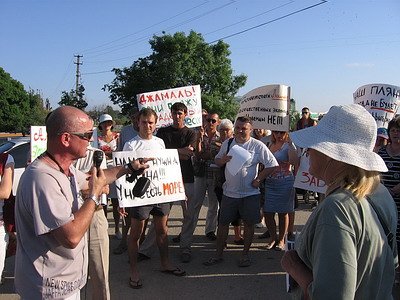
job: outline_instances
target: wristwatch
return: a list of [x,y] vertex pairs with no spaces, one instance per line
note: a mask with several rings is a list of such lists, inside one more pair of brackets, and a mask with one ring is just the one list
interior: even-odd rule
[[128,172],[132,174],[133,173],[137,171],[133,168],[133,167],[131,163],[130,162],[124,165],[124,169],[128,171]]
[[94,201],[96,209],[100,206],[101,202],[100,201],[96,195],[90,195],[90,196],[86,198],[86,200],[90,200]]

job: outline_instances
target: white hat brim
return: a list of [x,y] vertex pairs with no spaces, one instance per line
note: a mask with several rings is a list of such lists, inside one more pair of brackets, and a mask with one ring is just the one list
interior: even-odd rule
[[388,170],[384,161],[380,156],[371,150],[343,143],[339,143],[335,141],[329,136],[322,132],[317,125],[317,126],[310,127],[290,133],[290,138],[294,144],[302,148],[309,148],[314,149],[336,160],[352,165],[356,166],[365,170],[372,171],[387,172]]

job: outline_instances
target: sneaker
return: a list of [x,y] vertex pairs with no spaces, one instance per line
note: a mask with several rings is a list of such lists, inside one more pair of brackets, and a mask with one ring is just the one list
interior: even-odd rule
[[113,254],[118,255],[119,255],[125,252],[126,250],[127,252],[127,244],[125,243],[120,243],[118,247],[113,250]]
[[118,231],[115,233],[115,237],[117,240],[121,240],[122,239],[122,235],[120,231]]
[[187,252],[182,252],[180,258],[183,263],[189,263],[191,260],[191,253]]
[[217,237],[214,232],[210,232],[206,234],[206,236],[210,241],[214,241],[218,238]]

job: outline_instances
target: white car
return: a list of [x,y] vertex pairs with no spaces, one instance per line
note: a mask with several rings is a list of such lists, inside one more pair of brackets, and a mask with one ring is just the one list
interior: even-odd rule
[[19,138],[11,138],[7,141],[0,145],[0,153],[6,152],[10,154],[14,158],[15,164],[14,170],[13,193],[15,196],[19,181],[19,180],[27,165],[30,157],[30,137],[21,137]]

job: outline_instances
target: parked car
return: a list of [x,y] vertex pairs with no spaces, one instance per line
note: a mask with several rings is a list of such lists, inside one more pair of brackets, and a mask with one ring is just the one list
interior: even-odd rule
[[30,157],[30,137],[20,137],[18,138],[11,138],[2,144],[0,146],[0,153],[6,152],[13,156],[15,162],[14,173],[13,189],[13,193],[15,196],[19,181],[19,180],[27,165]]

